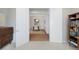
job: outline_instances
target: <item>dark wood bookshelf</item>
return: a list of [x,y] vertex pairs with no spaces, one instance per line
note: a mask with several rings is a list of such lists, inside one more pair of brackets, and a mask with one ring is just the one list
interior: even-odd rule
[[78,12],[76,13],[75,13],[68,15],[68,40],[69,44],[70,44],[78,48],[79,48],[79,12]]

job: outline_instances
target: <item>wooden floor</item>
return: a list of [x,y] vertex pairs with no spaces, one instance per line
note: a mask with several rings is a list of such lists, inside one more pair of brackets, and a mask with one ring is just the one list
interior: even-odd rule
[[46,33],[42,31],[38,32],[34,31],[36,32],[31,32],[30,35],[30,41],[48,41],[49,38],[49,34],[46,34]]

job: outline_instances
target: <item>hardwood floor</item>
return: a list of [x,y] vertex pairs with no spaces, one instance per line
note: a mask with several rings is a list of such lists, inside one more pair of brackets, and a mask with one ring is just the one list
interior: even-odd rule
[[43,31],[34,31],[36,32],[31,32],[30,35],[30,41],[48,41],[49,37],[49,34],[47,34]]

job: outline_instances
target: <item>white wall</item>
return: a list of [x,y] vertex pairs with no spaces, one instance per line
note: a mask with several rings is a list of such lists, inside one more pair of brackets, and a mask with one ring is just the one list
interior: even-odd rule
[[63,25],[62,29],[63,35],[62,34],[63,42],[67,42],[67,41],[68,35],[67,37],[68,33],[68,27],[67,29],[68,25],[67,27],[68,23],[68,15],[74,12],[72,12],[73,10],[74,9],[64,8],[62,10],[62,15],[63,23],[62,27]]
[[6,22],[7,26],[17,27],[16,26],[16,8],[10,8],[7,10],[7,14],[6,19],[7,17]]
[[30,8],[30,14],[33,15],[48,15],[49,14],[48,10],[49,12],[49,8]]
[[16,8],[16,32],[17,30],[16,35],[16,47],[18,47],[22,45],[27,43],[28,41],[29,43],[29,9],[27,8]]
[[50,42],[62,42],[62,9],[60,8],[50,8],[50,13],[49,18],[50,16],[49,20],[50,18]]
[[68,15],[71,14],[78,12],[79,12],[79,9],[77,8],[63,8],[62,11],[62,15],[63,23],[62,27],[63,25],[62,29],[63,35],[62,34],[63,42],[67,43],[68,35],[68,25],[67,27],[68,23]]
[[7,9],[9,8],[0,8],[0,26],[6,26],[6,19]]
[[49,33],[49,29],[50,23],[49,24],[50,19],[49,18],[49,14],[44,17],[44,21],[45,23],[44,22],[45,26],[44,24],[45,28],[46,33],[50,34]]
[[5,20],[6,16],[5,14],[0,14],[0,26],[5,26],[6,24],[5,25],[6,21],[5,23],[6,18]]
[[6,25],[5,26],[13,27],[14,29],[13,38],[13,42],[11,43],[15,43],[16,41],[16,31],[15,33],[16,25],[16,8],[8,8],[6,14],[6,21],[5,19]]
[[8,9],[9,8],[0,8],[0,13],[2,14],[6,14]]

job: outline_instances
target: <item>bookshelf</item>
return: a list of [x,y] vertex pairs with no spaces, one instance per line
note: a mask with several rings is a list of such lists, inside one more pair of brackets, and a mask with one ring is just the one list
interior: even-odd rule
[[79,48],[79,12],[77,13],[76,13],[68,15],[68,20],[69,18],[68,23],[68,43],[78,48]]

